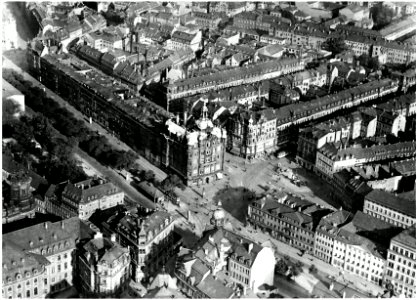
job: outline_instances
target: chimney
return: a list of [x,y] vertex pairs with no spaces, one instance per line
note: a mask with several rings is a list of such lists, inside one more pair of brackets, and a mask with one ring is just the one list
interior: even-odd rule
[[180,122],[179,115],[177,112],[176,117],[176,122],[179,126],[180,124]]
[[61,221],[61,228],[64,229],[65,227],[65,222],[63,221]]
[[333,281],[330,283],[329,290],[332,291],[334,287],[334,283]]
[[186,127],[187,123],[187,119],[188,115],[187,117],[187,112],[185,109],[184,114],[184,127]]
[[44,228],[47,229],[48,229],[48,223],[46,221],[44,224]]
[[248,253],[252,253],[251,252],[253,248],[253,243],[250,243],[248,247]]
[[113,233],[113,235],[112,233],[110,238],[112,242],[116,242],[116,234]]
[[103,238],[103,234],[100,232],[96,232],[94,235],[94,239],[98,239]]

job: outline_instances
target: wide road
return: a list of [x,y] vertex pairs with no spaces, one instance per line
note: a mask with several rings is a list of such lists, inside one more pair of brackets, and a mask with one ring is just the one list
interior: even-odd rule
[[[77,154],[102,174],[104,175],[122,190],[131,199],[141,205],[148,208],[155,208],[155,204],[129,184],[124,178],[111,168],[105,167],[98,162],[96,160],[80,149],[78,149]],[[13,69],[24,77],[24,79],[32,83],[33,85],[45,90],[46,94],[52,99],[53,99],[60,105],[73,113],[76,118],[81,120],[92,130],[98,130],[98,125],[87,122],[82,114],[60,97],[46,87],[34,78],[25,72],[8,59],[3,56],[3,68]],[[113,137],[113,144],[115,148],[121,149],[122,147],[118,145]],[[109,134],[105,136],[109,139]],[[103,128],[100,129],[104,132]],[[139,160],[143,161],[144,159]]]
[[[95,122],[89,123],[87,117],[85,116],[79,111],[59,96],[50,90],[11,61],[3,55],[3,68],[13,69],[18,72],[27,80],[31,82],[36,86],[43,89],[44,88],[47,95],[51,97],[58,103],[72,113],[78,119],[82,120],[91,130],[99,132],[106,137],[111,145],[116,149],[128,151],[129,150],[136,152],[127,145],[118,139],[105,129]],[[139,156],[139,158],[136,162],[145,170],[151,170],[155,173],[156,179],[161,181],[167,177],[167,174],[152,164],[143,157]]]

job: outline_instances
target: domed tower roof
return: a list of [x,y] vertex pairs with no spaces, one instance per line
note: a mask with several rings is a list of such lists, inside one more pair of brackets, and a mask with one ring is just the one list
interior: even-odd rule
[[216,226],[222,226],[224,222],[226,216],[226,212],[222,207],[221,201],[218,202],[218,207],[213,213],[213,215],[211,219],[211,223]]

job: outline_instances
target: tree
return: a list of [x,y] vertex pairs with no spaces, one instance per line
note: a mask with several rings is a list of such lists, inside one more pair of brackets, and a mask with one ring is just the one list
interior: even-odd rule
[[15,119],[20,110],[20,107],[18,103],[9,99],[7,99],[3,100],[2,112],[3,114],[3,124],[8,122],[13,119]]
[[275,270],[277,273],[282,274],[286,274],[286,273],[288,270],[289,269],[287,264],[286,264],[284,260],[280,260],[276,265]]
[[391,22],[393,18],[394,14],[393,10],[385,6],[384,6],[382,2],[381,2],[376,5],[372,7],[370,11],[372,18],[374,22],[374,26],[373,28],[374,30],[378,30],[391,23]]
[[146,181],[151,181],[155,179],[155,174],[152,170],[148,170],[146,171],[142,171],[142,173],[141,177]]
[[290,23],[293,24],[297,23],[295,16],[289,11],[285,10],[282,10],[281,12],[281,16],[284,18],[288,19],[292,22]]
[[343,38],[341,37],[331,37],[333,38],[329,38],[324,42],[322,44],[322,49],[323,49],[330,52],[334,55],[338,54],[348,49]]
[[318,271],[315,265],[311,265],[309,268],[309,272],[312,274],[316,274]]
[[357,59],[358,62],[359,60],[360,65],[371,70],[372,71],[378,70],[380,66],[379,61],[377,57],[370,57],[370,56],[366,54],[361,54]]

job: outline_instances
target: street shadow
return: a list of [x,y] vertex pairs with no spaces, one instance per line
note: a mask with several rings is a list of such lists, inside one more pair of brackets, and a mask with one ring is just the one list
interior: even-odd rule
[[306,182],[306,186],[310,189],[314,196],[320,198],[330,205],[336,208],[340,208],[342,204],[338,201],[332,197],[332,193],[333,189],[330,184],[326,182],[311,171],[305,169],[301,167],[293,168],[293,172],[305,182]]
[[200,238],[194,232],[187,228],[184,229],[184,228],[177,226],[175,226],[174,232],[181,236],[182,238],[182,243],[186,248],[190,248],[194,246],[198,241]]
[[230,213],[234,217],[244,224],[246,223],[246,218],[247,214],[248,206],[255,198],[255,193],[252,191],[244,187],[225,187],[216,193],[213,198],[214,203],[216,204],[221,201],[223,209]]

